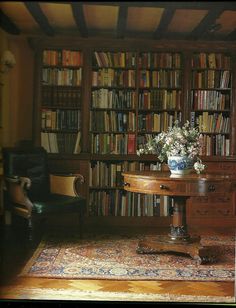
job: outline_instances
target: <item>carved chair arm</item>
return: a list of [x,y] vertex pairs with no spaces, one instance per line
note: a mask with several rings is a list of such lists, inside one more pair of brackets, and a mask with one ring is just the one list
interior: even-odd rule
[[30,187],[31,185],[31,181],[30,179],[26,177],[14,176],[7,176],[3,179],[5,179],[5,186],[10,202],[15,204],[16,205],[21,205],[23,210],[27,216],[30,216],[32,211],[33,205],[29,199],[27,195],[27,191]]
[[50,174],[50,192],[52,193],[64,195],[74,196],[78,196],[77,187],[77,183],[81,184],[84,183],[84,177],[80,174],[64,174]]

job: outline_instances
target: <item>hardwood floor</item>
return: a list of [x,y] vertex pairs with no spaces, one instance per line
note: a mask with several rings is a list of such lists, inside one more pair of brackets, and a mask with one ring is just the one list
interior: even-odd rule
[[[186,298],[190,298],[190,302],[195,303],[194,299],[200,298],[204,303],[204,297],[209,300],[213,297],[219,298],[220,303],[225,297],[226,300],[235,296],[235,287],[234,282],[220,282],[174,281],[132,281],[102,280],[78,280],[60,279],[38,278],[20,278],[16,276],[34,251],[34,249],[28,247],[26,242],[22,240],[21,232],[16,232],[14,235],[10,232],[4,231],[1,241],[1,273],[0,300],[11,301],[23,299],[28,291],[27,299],[31,293],[31,300],[43,300],[45,294],[50,294],[49,298],[54,301],[63,299],[72,301],[78,295],[77,299],[86,302],[122,302],[140,302],[139,298],[140,294],[146,294],[146,302],[158,302],[159,300],[165,303],[169,303],[173,301],[184,302]],[[215,229],[209,228],[205,228],[200,230],[202,234],[222,235],[227,234],[234,234],[235,230],[233,228],[229,229],[221,228]],[[156,232],[165,233],[165,229],[160,229]],[[119,232],[118,228],[115,232]],[[191,301],[191,297],[195,298]]]

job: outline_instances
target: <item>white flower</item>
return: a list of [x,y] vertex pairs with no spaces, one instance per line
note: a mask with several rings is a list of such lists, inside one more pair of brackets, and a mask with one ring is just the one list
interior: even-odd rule
[[200,173],[205,167],[202,163],[198,156],[200,152],[203,142],[202,134],[199,133],[199,129],[191,127],[188,120],[182,127],[179,127],[179,120],[175,121],[175,122],[173,127],[168,127],[167,131],[163,131],[153,138],[149,139],[146,144],[140,146],[140,148],[137,152],[138,155],[151,153],[152,154],[157,154],[160,161],[163,162],[168,160],[168,156],[175,155],[182,155],[187,156],[190,158],[198,159],[195,170]]
[[198,161],[194,163],[194,168],[199,175],[205,168],[205,166],[199,158]]

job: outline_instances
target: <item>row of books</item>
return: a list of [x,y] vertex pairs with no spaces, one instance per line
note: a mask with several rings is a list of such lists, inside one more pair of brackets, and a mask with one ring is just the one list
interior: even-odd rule
[[135,131],[136,127],[136,117],[134,112],[123,112],[109,111],[105,111],[93,110],[95,111],[90,111],[90,130],[92,131],[103,132],[122,132]]
[[129,68],[137,66],[136,65],[136,53],[132,52],[94,52],[93,63],[94,66],[101,67],[113,67],[117,68],[122,67],[120,68],[131,67]]
[[64,107],[80,107],[81,105],[81,88],[76,88],[66,87],[62,86],[62,87],[47,86],[43,86],[42,89],[42,106],[54,106],[59,107],[57,106]]
[[157,162],[131,162],[127,161],[110,163],[110,162],[97,161],[90,163],[90,180],[89,184],[91,188],[96,187],[114,187],[121,188],[123,185],[123,181],[122,172],[126,171],[145,170],[161,170],[161,164]]
[[65,68],[43,68],[42,73],[42,84],[45,85],[67,86],[81,86],[82,78],[82,70],[81,68],[77,69]]
[[168,112],[158,113],[150,112],[152,113],[144,114],[138,114],[138,131],[141,132],[143,131],[148,132],[160,132],[167,129],[167,127],[171,126],[172,127],[174,122],[178,117],[176,111],[175,114],[169,114]]
[[226,116],[221,113],[210,113],[206,111],[203,111],[202,114],[198,115],[195,114],[195,122],[199,127],[200,132],[205,133],[226,133],[226,134],[230,132],[230,117]]
[[76,133],[65,133],[41,132],[41,143],[42,147],[44,147],[48,153],[56,153],[73,154],[77,154],[81,152],[80,140],[81,138],[81,133],[80,131]]
[[181,90],[176,90],[156,89],[153,89],[149,90],[143,90],[139,92],[138,101],[138,107],[141,109],[148,109],[152,108],[161,109],[175,109],[179,110],[181,106],[182,92]]
[[118,108],[122,109],[135,108],[135,91],[131,90],[123,89],[122,90],[114,89],[100,88],[102,89],[93,90],[92,93],[92,107],[95,108]]
[[123,170],[124,167],[122,163],[109,163],[101,161],[97,161],[97,163],[93,165],[90,165],[90,181],[89,183],[90,187],[121,187],[123,184],[122,177],[121,173],[122,173],[124,169]]
[[152,52],[154,53],[148,52],[141,52],[139,56],[139,65],[140,67],[151,68],[180,68],[181,66],[181,57],[180,53],[158,53]]
[[206,71],[193,71],[192,74],[192,87],[195,88],[221,88],[219,89],[229,88],[231,83],[231,75],[230,71],[226,70],[222,71],[208,70],[204,70]]
[[75,51],[63,49],[64,50],[44,50],[43,53],[43,65],[52,66],[60,66],[58,65],[67,66],[81,66],[83,62],[82,59],[82,53],[79,51]]
[[91,152],[95,154],[135,154],[136,152],[136,138],[135,134],[129,133],[125,134],[103,133],[101,134],[92,134],[91,137]]
[[135,87],[135,71],[133,70],[116,70],[108,68],[106,69],[101,69],[92,72],[92,86],[94,87],[98,86],[109,87],[113,86],[118,87]]
[[197,110],[204,110],[202,109],[208,110],[206,109],[213,110],[229,110],[230,108],[230,93],[227,92],[223,92],[215,90],[192,90],[191,93],[191,103],[192,109]]
[[230,138],[223,134],[218,134],[216,135],[203,135],[203,147],[201,148],[200,155],[207,156],[217,155],[220,156],[229,156],[230,154]]
[[51,109],[42,109],[41,116],[41,128],[43,129],[56,130],[80,130],[81,126],[81,114],[80,110],[72,110],[66,109],[68,110],[60,109],[53,110]]
[[[138,115],[139,122],[138,123],[139,133],[142,133],[142,134],[142,135],[138,135],[137,143],[139,144],[146,143],[147,139],[149,138],[153,135],[149,133],[148,132],[154,132],[166,131],[168,128],[173,126],[175,121],[178,120],[181,124],[182,113],[180,112],[175,111],[174,113],[165,112],[159,113],[161,114],[152,113],[145,115],[144,114]],[[143,133],[147,132],[148,133],[144,135]]]
[[177,88],[181,87],[182,82],[181,80],[182,76],[182,72],[178,70],[175,70],[171,71],[162,69],[158,71],[140,70],[139,75],[139,83],[140,87],[160,87]]
[[195,68],[202,68],[221,69],[229,69],[230,67],[230,57],[224,54],[218,53],[197,53],[199,54],[194,54],[192,58],[192,67]]
[[130,192],[125,193],[120,190],[109,191],[105,190],[103,191],[91,191],[89,197],[89,216],[112,216],[135,217],[143,217],[141,216],[157,217],[170,216],[172,212],[173,204],[173,199],[167,196],[163,196],[147,194],[132,193]]

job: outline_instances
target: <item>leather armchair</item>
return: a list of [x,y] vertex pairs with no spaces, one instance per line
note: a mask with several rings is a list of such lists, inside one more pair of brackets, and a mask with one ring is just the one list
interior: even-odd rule
[[3,162],[4,170],[5,190],[4,207],[12,213],[12,217],[19,216],[27,220],[30,241],[34,241],[38,234],[38,230],[39,222],[46,219],[51,215],[71,213],[78,213],[79,231],[82,237],[82,230],[83,216],[85,212],[86,204],[86,200],[78,194],[78,185],[84,182],[84,177],[80,174],[57,175],[49,174],[47,160],[47,153],[44,148],[40,147],[34,148],[16,148],[3,148]]

